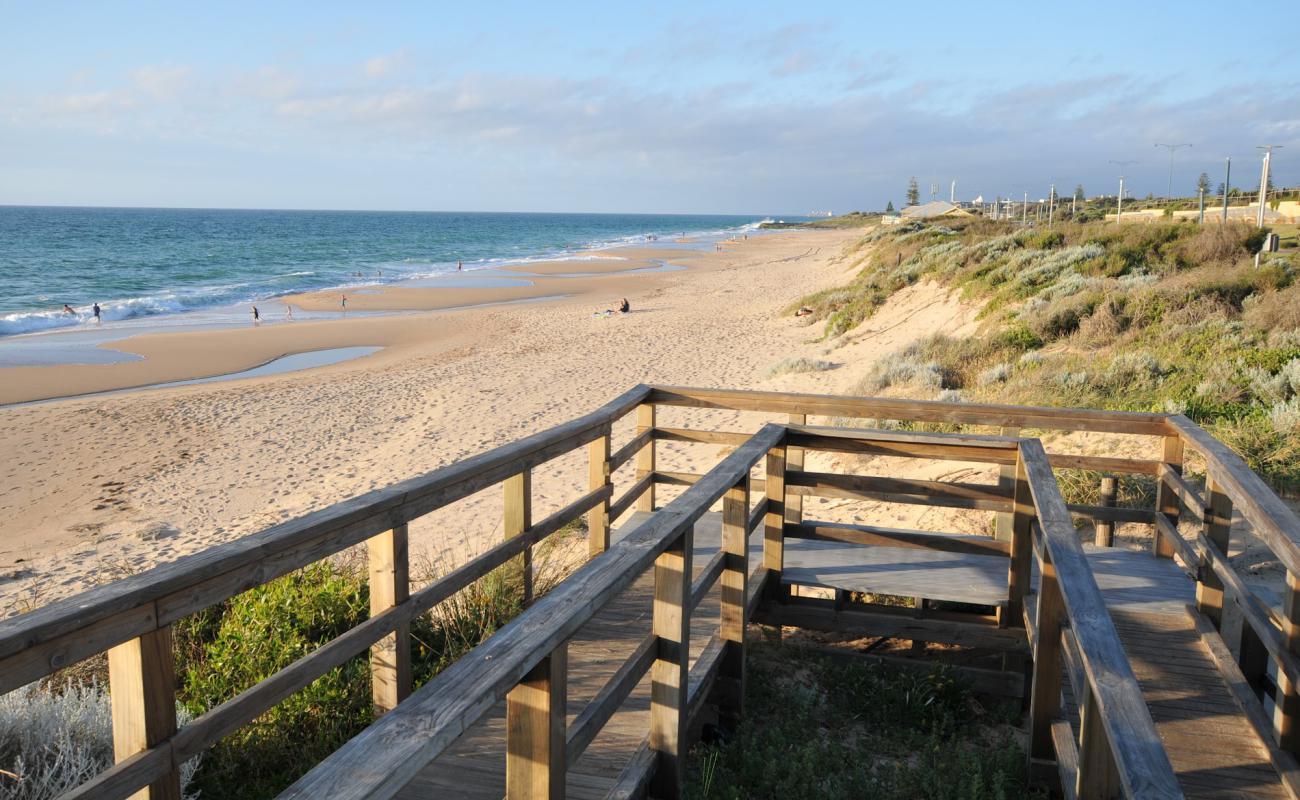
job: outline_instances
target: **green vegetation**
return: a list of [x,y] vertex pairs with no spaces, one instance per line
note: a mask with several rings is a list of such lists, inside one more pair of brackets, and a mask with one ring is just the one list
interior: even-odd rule
[[745,721],[735,735],[722,743],[701,743],[692,750],[687,797],[694,799],[847,797],[961,799],[1034,797],[1025,784],[1024,755],[1013,728],[1020,714],[1016,703],[987,705],[941,665],[924,674],[835,658],[789,645],[756,643],[749,648]]
[[[322,562],[240,595],[177,624],[175,633],[180,704],[195,716],[218,705],[369,618],[368,588],[364,573]],[[215,745],[204,757],[192,783],[204,800],[238,800],[273,796],[373,721],[368,660],[364,655],[347,662]],[[418,617],[412,625],[413,673],[418,687],[521,611],[522,586],[519,569],[507,565],[442,605],[438,614]]]
[[766,377],[775,377],[781,375],[795,373],[820,372],[835,369],[838,365],[832,362],[804,357],[785,359],[771,366],[766,372]]
[[879,222],[880,214],[855,211],[844,215],[801,222],[764,222],[759,225],[760,229],[785,229],[796,228],[803,229],[807,228],[816,229],[838,229],[862,227]]
[[896,291],[925,278],[960,289],[966,297],[985,301],[983,334],[967,339],[932,336],[875,365],[858,387],[864,394],[895,390],[950,399],[1185,413],[1237,450],[1255,469],[1282,489],[1300,486],[1300,285],[1293,283],[1300,261],[1289,251],[1267,256],[1257,270],[1252,259],[1266,233],[1244,223],[1202,226],[1187,221],[1128,226],[1068,223],[1047,231],[980,219],[938,225],[917,223],[872,231],[850,249],[859,272],[848,286],[812,294],[801,301],[823,325],[826,339],[844,336],[877,311]]

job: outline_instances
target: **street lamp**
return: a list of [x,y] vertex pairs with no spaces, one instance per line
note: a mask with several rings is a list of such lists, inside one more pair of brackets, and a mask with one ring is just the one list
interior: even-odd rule
[[1172,179],[1174,154],[1177,149],[1185,147],[1191,148],[1194,145],[1185,143],[1181,144],[1166,144],[1156,143],[1154,147],[1163,147],[1168,149],[1170,153],[1170,162],[1169,175],[1166,199],[1171,201],[1172,195]]
[[1121,172],[1119,179],[1119,195],[1117,205],[1117,225],[1122,221],[1122,203],[1124,195],[1124,177],[1123,173],[1124,167],[1139,163],[1140,162],[1134,160],[1124,161],[1110,160],[1109,163],[1121,167]]

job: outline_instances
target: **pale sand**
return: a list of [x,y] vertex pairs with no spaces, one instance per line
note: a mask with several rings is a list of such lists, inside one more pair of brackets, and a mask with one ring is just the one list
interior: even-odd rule
[[[415,475],[565,421],[600,405],[638,382],[850,394],[875,360],[927,334],[970,335],[979,308],[930,283],[909,287],[833,347],[818,341],[821,327],[780,313],[803,294],[846,283],[851,271],[839,254],[856,232],[790,232],[731,243],[723,252],[624,251],[625,264],[662,258],[691,267],[688,271],[558,280],[567,299],[375,318],[269,325],[256,329],[144,336],[113,345],[146,355],[145,361],[115,365],[3,370],[0,389],[6,402],[238,371],[290,352],[362,344],[386,346],[375,356],[299,373],[0,410],[0,614],[9,615]],[[419,571],[446,569],[485,549],[501,537],[500,489],[495,487],[411,526]],[[880,503],[810,500],[808,517],[950,532],[988,532],[988,513]],[[951,480],[991,481],[990,467],[901,459],[845,459],[816,455],[810,468]],[[586,488],[585,453],[574,453],[534,471],[535,520],[571,501]],[[426,289],[391,289],[375,294],[349,294],[353,308],[401,309],[519,299],[507,290],[462,290],[454,300]],[[1073,434],[1050,437],[1052,450],[1135,457],[1157,457],[1151,438]],[[1234,531],[1234,560],[1260,589],[1277,591],[1277,563],[1243,526]],[[748,431],[772,416],[675,408],[661,410],[661,423]],[[724,452],[717,446],[660,443],[661,469],[703,472]],[[801,356],[831,361],[837,369],[768,378],[767,369],[784,358]],[[1117,537],[1128,547],[1149,547],[1147,527],[1121,526]],[[621,295],[630,298],[635,313],[594,320],[592,310],[612,306]],[[627,422],[616,431],[616,446],[630,436]],[[328,294],[293,302],[329,304]],[[626,468],[616,476],[620,489],[630,484]]]
[[[269,325],[254,329],[143,336],[113,345],[147,357],[127,364],[5,370],[6,401],[83,392],[241,370],[288,352],[362,344],[387,346],[374,356],[298,373],[0,410],[0,565],[0,608],[11,613],[210,546],[516,439],[593,409],[639,382],[731,387],[838,389],[825,375],[764,379],[765,369],[786,356],[820,353],[815,332],[780,311],[805,293],[843,283],[847,275],[839,254],[854,234],[836,231],[758,236],[719,253],[673,251],[673,259],[690,270],[560,281],[573,296],[560,300],[386,317]],[[453,563],[481,550],[501,536],[499,488],[414,523],[415,547]],[[570,501],[586,487],[585,452],[535,471],[535,519]],[[715,447],[666,447],[665,463],[684,469],[706,469],[718,455]],[[958,304],[952,299],[912,322],[912,336],[950,324]],[[401,306],[419,288],[353,296],[375,308]],[[627,296],[634,313],[600,320],[591,314]],[[475,303],[501,298],[495,289],[474,296]],[[901,328],[890,336],[911,340]]]

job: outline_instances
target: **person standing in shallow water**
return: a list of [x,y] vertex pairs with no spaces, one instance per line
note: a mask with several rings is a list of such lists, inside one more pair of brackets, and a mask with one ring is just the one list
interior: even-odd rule
[[93,306],[93,310],[92,312],[97,325],[102,323],[101,316],[101,308],[97,302]]
[[254,326],[260,326],[261,319],[260,317],[260,313],[257,307],[253,304],[251,313]]

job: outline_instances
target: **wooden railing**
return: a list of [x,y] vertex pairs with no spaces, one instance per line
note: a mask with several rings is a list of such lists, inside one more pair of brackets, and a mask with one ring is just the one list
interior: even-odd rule
[[[649,491],[649,469],[642,469],[632,487],[615,500],[611,476],[621,466],[649,450],[650,437],[642,433],[611,453],[612,426],[634,410],[640,419],[653,412],[644,405],[650,390],[640,385],[592,413],[543,432],[412,479],[384,488],[0,623],[0,692],[6,692],[107,650],[117,765],[66,795],[70,798],[113,798],[133,796],[143,788],[151,798],[179,798],[178,766],[331,670],[370,649],[373,695],[377,714],[396,708],[411,690],[408,624],[488,573],[516,558],[525,558],[524,593],[532,596],[532,576],[527,559],[532,547],[587,514],[590,552],[597,555],[609,548],[610,520]],[[171,626],[182,618],[363,542],[368,548],[371,618],[178,729],[176,723]],[[496,484],[503,484],[506,540],[414,593],[409,593],[407,523]],[[590,455],[589,492],[536,523],[531,514],[531,470],[547,461],[588,445]]]
[[[1071,527],[1071,518],[1152,524],[1155,555],[1177,555],[1196,572],[1199,608],[1218,625],[1225,595],[1239,605],[1247,622],[1237,661],[1258,693],[1266,690],[1272,663],[1281,743],[1294,749],[1300,680],[1300,523],[1236,455],[1185,418],[1153,414],[638,386],[595,412],[518,442],[0,623],[0,691],[7,691],[108,650],[118,765],[72,792],[69,797],[176,797],[179,765],[348,659],[370,650],[374,701],[381,720],[299,781],[285,796],[388,796],[503,697],[511,714],[508,778],[512,796],[531,796],[563,785],[563,775],[648,671],[656,687],[648,742],[633,762],[669,796],[680,781],[684,725],[716,682],[731,683],[729,714],[740,713],[744,626],[762,597],[777,600],[769,614],[797,613],[782,602],[781,553],[786,537],[816,537],[942,549],[971,548],[1008,557],[1008,593],[993,619],[975,624],[988,641],[1019,648],[1025,641],[1018,605],[1028,597],[1032,539],[1038,538],[1042,585],[1034,603],[1034,683],[1031,702],[1032,754],[1077,761],[1076,780],[1100,782],[1083,788],[1175,797],[1167,764]],[[372,618],[177,730],[175,721],[169,626],[183,617],[365,541],[369,550]],[[591,560],[493,637],[410,696],[410,668],[404,631],[410,621],[585,514]],[[648,569],[654,570],[656,598],[652,630],[572,725],[562,725],[565,641],[601,607]],[[406,545],[408,522],[498,483],[503,485],[507,540],[427,586],[409,593]],[[849,497],[989,510],[996,514],[996,539],[832,525],[802,518],[807,496]],[[997,484],[977,484],[832,474],[806,469],[805,453],[816,450],[972,460],[999,465]],[[1064,504],[1052,478],[1052,468],[1155,476],[1159,486],[1153,510]],[[1282,614],[1252,594],[1225,557],[1234,505],[1289,570]],[[1134,459],[1045,452],[1036,441],[1018,438],[1023,430],[1078,430],[1157,437],[1161,458]],[[533,468],[585,445],[588,449],[588,491],[541,521],[532,520],[530,482]],[[662,426],[657,405],[782,414],[785,422],[742,431],[710,431]],[[895,420],[990,427],[1002,437],[895,433],[807,426],[808,417]],[[665,471],[655,456],[658,441],[714,443],[737,448],[703,475]],[[687,677],[685,638],[693,606],[720,580],[723,610],[716,635]],[[691,582],[691,531],[695,520],[720,499],[724,510],[723,549]],[[1057,716],[1062,643],[1083,716],[1081,736],[1071,749]],[[1185,449],[1200,454],[1210,473],[1205,497],[1181,476]],[[765,531],[764,565],[751,575],[742,542],[761,524]],[[655,512],[611,547],[611,524],[632,509]],[[635,431],[615,450],[613,424],[635,411]],[[1177,529],[1184,510],[1203,530],[1189,542]],[[615,498],[612,475],[630,464],[631,486]],[[688,487],[660,509],[656,486]],[[930,635],[954,624],[947,618],[925,621]],[[748,477],[761,460],[766,479]]]
[[[762,500],[750,509],[750,470],[761,461],[776,459],[785,437],[784,428],[768,424],[677,498],[636,525],[604,554],[588,562],[525,612],[430,681],[286,790],[280,798],[369,798],[391,797],[503,697],[507,704],[507,796],[513,798],[562,797],[566,766],[574,763],[647,672],[652,677],[647,751],[653,757],[634,759],[655,797],[680,796],[689,721],[717,681],[729,682],[730,713],[738,715],[744,680],[744,631],[752,602],[758,598],[766,574],[760,570],[755,587],[749,587],[747,539],[759,523],[780,525],[780,508]],[[566,642],[600,610],[649,569],[654,571],[654,596],[651,631],[578,715],[567,727],[564,685]],[[718,500],[724,501],[721,551],[692,582],[692,542],[695,522]],[[688,668],[692,611],[710,587],[721,580],[720,626],[692,667]]]

